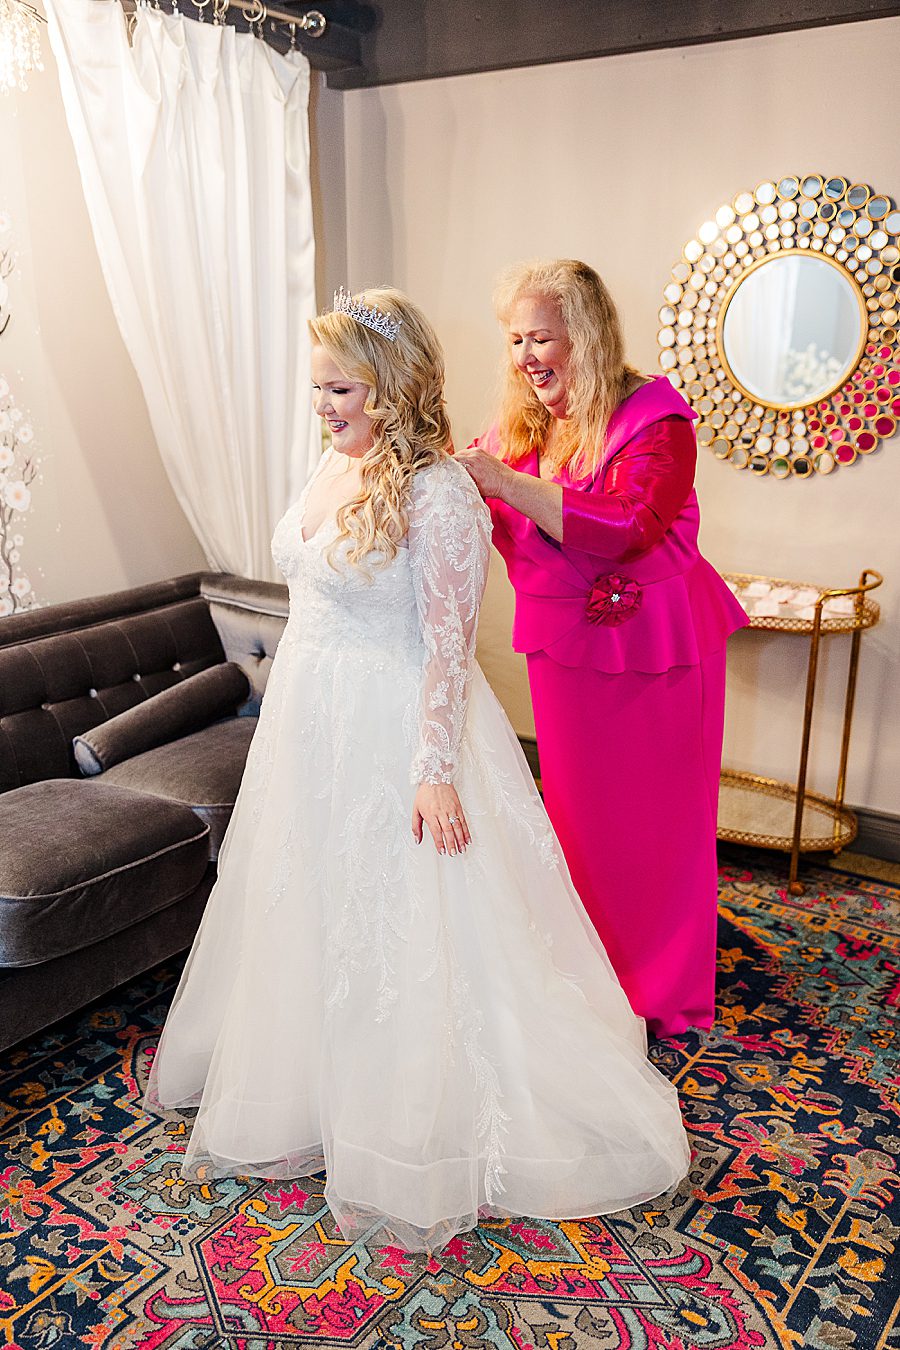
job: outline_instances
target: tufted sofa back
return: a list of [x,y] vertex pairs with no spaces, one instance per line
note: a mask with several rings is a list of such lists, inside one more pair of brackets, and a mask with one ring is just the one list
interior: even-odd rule
[[240,665],[248,676],[252,692],[245,711],[257,715],[275,653],[288,616],[288,593],[286,585],[257,581],[226,573],[207,573],[201,579],[200,588],[224,647],[227,659]]
[[192,674],[226,658],[207,603],[199,593],[199,573],[111,595],[51,607],[0,620],[0,792],[50,778],[78,776],[72,753],[72,738]]

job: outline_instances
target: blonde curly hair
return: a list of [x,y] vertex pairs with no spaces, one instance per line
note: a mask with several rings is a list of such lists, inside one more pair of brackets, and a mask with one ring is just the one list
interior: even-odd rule
[[[567,417],[559,423],[549,455],[549,463],[555,472],[565,468],[574,479],[594,474],[603,462],[606,432],[611,415],[623,398],[629,381],[638,372],[624,361],[624,336],[615,303],[599,275],[582,261],[567,259],[518,263],[499,277],[495,290],[494,303],[497,316],[505,326],[516,302],[526,296],[547,299],[557,306],[570,347],[567,410]],[[514,364],[508,347],[504,359],[499,411],[497,419],[504,460],[513,464],[546,444],[553,417],[540,401],[533,387]]]
[[328,312],[308,322],[313,342],[322,346],[348,380],[360,381],[370,388],[364,409],[372,423],[372,445],[361,458],[361,491],[337,511],[338,535],[326,554],[333,566],[336,550],[344,540],[352,541],[345,560],[365,571],[387,564],[395,557],[408,528],[408,503],[414,474],[452,453],[451,429],[444,402],[444,356],[438,337],[422,311],[399,290],[385,287],[368,289],[353,295],[355,300],[401,321],[396,337],[392,342],[344,312]]

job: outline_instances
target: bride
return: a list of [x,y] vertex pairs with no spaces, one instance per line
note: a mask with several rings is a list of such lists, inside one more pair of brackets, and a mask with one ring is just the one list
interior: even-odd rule
[[336,296],[333,311],[312,322],[315,403],[333,441],[308,486],[274,531],[273,553],[290,586],[290,607],[207,910],[168,1017],[147,1090],[150,1107],[198,1107],[183,1166],[186,1175],[285,1178],[327,1167],[326,1199],[343,1236],[391,1240],[411,1250],[435,1250],[483,1216],[587,1217],[636,1205],[664,1192],[685,1175],[690,1157],[674,1088],[646,1061],[644,1023],[634,1016],[577,896],[516,738],[474,659],[477,618],[489,562],[490,516],[466,470],[454,461],[443,399],[443,356],[424,315],[401,292],[385,289]]

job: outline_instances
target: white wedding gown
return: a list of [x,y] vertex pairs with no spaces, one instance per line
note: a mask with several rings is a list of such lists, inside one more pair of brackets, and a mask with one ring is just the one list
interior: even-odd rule
[[[183,1166],[187,1175],[292,1177],[327,1167],[326,1198],[345,1237],[354,1238],[375,1225],[410,1251],[436,1249],[486,1214],[574,1219],[630,1207],[664,1192],[687,1173],[689,1154],[674,1088],[646,1061],[644,1024],[633,1015],[571,881],[518,742],[474,659],[476,622],[489,559],[490,519],[466,470],[449,458],[417,474],[410,503],[408,547],[371,576],[324,556],[338,529],[331,519],[305,542],[301,530],[306,492],[275,529],[272,551],[290,586],[290,616],[276,654],[212,895],[167,1021],[146,1097],[152,1108],[199,1106]],[[439,856],[429,835],[417,846],[410,831],[415,782],[454,781],[473,839],[464,855]],[[586,828],[596,829],[599,848],[610,822],[592,822],[586,801]]]

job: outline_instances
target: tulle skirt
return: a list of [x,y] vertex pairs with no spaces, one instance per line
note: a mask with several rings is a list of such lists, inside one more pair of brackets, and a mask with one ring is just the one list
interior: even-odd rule
[[644,1023],[633,1014],[571,881],[515,735],[479,669],[474,672],[457,787],[473,840],[465,855],[439,857],[429,837],[413,842],[411,770],[422,665],[387,652],[318,650],[292,637],[289,626],[277,653],[242,786],[220,859],[220,872],[165,1027],[146,1096],[152,1108],[198,1107],[183,1166],[187,1175],[288,1178],[327,1168],[326,1197],[343,1235],[353,1238],[378,1225],[387,1239],[411,1250],[435,1250],[483,1216],[587,1217],[639,1204],[666,1191],[686,1174],[689,1152],[674,1088],[647,1062]]

